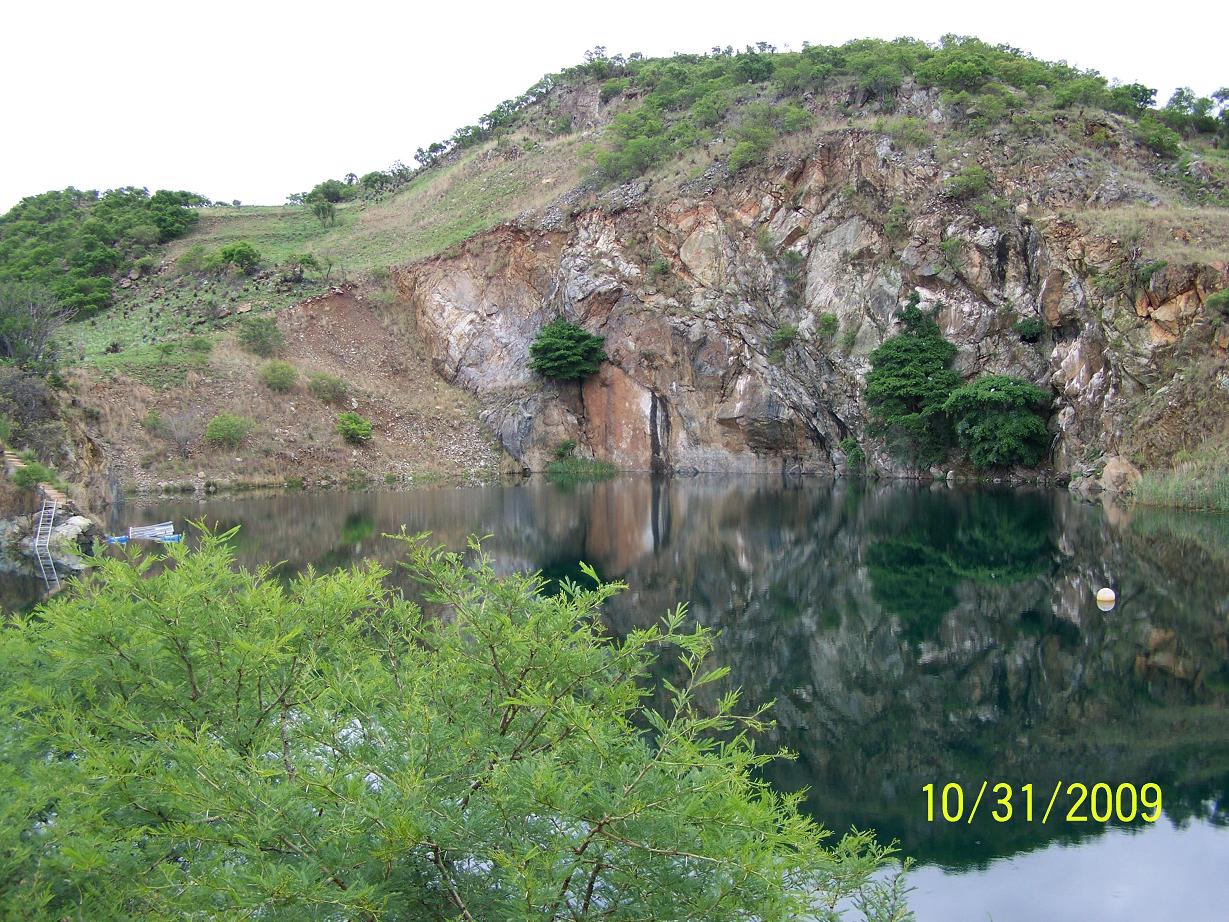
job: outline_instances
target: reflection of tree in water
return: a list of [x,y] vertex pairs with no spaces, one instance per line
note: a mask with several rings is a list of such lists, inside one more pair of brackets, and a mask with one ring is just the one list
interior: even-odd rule
[[344,545],[354,545],[359,544],[375,535],[376,529],[374,517],[367,510],[359,510],[349,514],[342,526],[340,537],[340,543]]
[[898,616],[909,638],[916,641],[934,634],[943,616],[957,605],[956,587],[963,581],[992,584],[1009,584],[1029,579],[1045,571],[1051,560],[1053,519],[1048,503],[1037,494],[963,494],[912,492],[891,506],[891,513],[871,528],[884,537],[876,537],[867,549],[865,559],[872,586],[872,597],[886,610]]
[[[885,837],[900,837],[912,855],[956,866],[975,864],[1058,839],[1097,835],[1103,824],[1034,826],[978,820],[972,828],[924,821],[920,790],[924,783],[990,779],[1052,787],[1059,779],[1163,784],[1167,817],[1178,823],[1193,816],[1222,824],[1229,809],[1229,700],[1222,682],[1226,659],[1225,602],[1229,568],[1210,567],[1205,584],[1192,585],[1180,560],[1162,561],[1170,543],[1154,531],[1145,545],[1106,528],[1102,511],[1043,494],[897,493],[876,499],[876,514],[862,525],[870,600],[900,623],[898,641],[865,604],[855,607],[859,625],[784,636],[737,673],[758,700],[776,697],[783,725],[774,740],[800,751],[799,762],[777,765],[770,775],[782,788],[810,787],[809,801],[817,816],[839,828],[852,823],[873,826]],[[1124,598],[1117,612],[1102,616],[1089,601],[1104,574],[1115,574]],[[782,624],[768,621],[761,630],[781,635]]]
[[[779,726],[765,743],[797,750],[798,761],[775,764],[768,776],[783,789],[807,788],[814,815],[834,828],[873,827],[921,859],[962,868],[1059,840],[1099,835],[1103,825],[974,822],[974,827],[926,822],[920,786],[929,782],[998,780],[1052,787],[1059,778],[1163,783],[1168,818],[1223,813],[1229,803],[1229,712],[1217,684],[1227,629],[1209,603],[1229,590],[1229,568],[1214,569],[1208,585],[1192,587],[1178,561],[1160,563],[1165,542],[1141,544],[1108,527],[1103,512],[1049,491],[991,493],[943,489],[747,486],[720,493],[678,482],[670,487],[676,527],[657,552],[619,574],[632,588],[610,606],[616,629],[644,626],[675,600],[689,600],[694,618],[721,631],[715,659],[733,666],[730,680],[752,704],[775,700]],[[1122,587],[1124,602],[1113,615],[1096,612],[1091,593],[1105,578]],[[666,661],[659,675],[676,679]]]

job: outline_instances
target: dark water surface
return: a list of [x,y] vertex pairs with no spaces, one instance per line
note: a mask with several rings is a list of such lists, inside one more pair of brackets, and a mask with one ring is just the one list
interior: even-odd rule
[[[1196,920],[1229,918],[1229,518],[1146,511],[1124,513],[1076,503],[1066,493],[906,487],[746,478],[626,479],[567,488],[545,484],[399,493],[320,494],[130,505],[116,515],[113,528],[167,519],[239,524],[238,557],[248,565],[280,561],[283,572],[331,568],[371,556],[394,568],[397,546],[380,535],[407,527],[459,548],[468,534],[493,534],[487,548],[504,569],[541,569],[548,577],[578,576],[581,560],[632,587],[610,605],[610,622],[617,632],[649,623],[683,600],[696,620],[721,631],[716,653],[753,704],[775,698],[778,727],[765,743],[797,750],[798,760],[777,765],[770,777],[782,789],[809,788],[808,806],[829,828],[871,827],[917,860],[912,902],[920,920]],[[1040,818],[1058,782],[1160,785],[1164,812],[1159,822],[1067,822],[1073,797],[1061,796],[1048,823]],[[962,783],[968,800],[961,822],[928,821],[924,784]],[[991,819],[992,795],[970,825],[966,813],[985,780],[1015,786],[1015,816],[1002,824]],[[1120,602],[1110,614],[1097,610],[1093,593],[1102,585],[1116,588]],[[1026,821],[1020,786],[1033,784],[1034,821]]]

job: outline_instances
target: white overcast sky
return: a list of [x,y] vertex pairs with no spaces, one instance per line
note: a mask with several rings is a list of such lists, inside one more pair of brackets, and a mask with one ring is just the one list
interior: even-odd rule
[[659,55],[765,41],[797,49],[804,40],[831,45],[853,38],[912,36],[932,41],[949,31],[1013,45],[1037,55],[1158,88],[1161,103],[1181,84],[1206,94],[1229,82],[1223,25],[1210,2],[1153,4],[1075,0],[1006,3],[867,0],[860,2],[692,2],[620,0],[601,2],[337,2],[118,0],[78,3],[39,1],[7,4],[0,14],[0,96],[5,139],[0,149],[0,211],[24,196],[70,185],[102,189],[124,185],[189,189],[219,199],[272,205],[324,178],[384,168],[398,158],[411,164],[414,151],[527,89],[539,76],[579,61],[585,50],[601,43],[613,52]]

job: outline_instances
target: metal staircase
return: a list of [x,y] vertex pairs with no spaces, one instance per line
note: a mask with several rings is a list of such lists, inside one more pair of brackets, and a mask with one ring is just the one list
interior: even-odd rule
[[[67,503],[67,497],[54,486],[47,483],[40,483],[39,488],[43,503],[37,519],[34,535],[33,550],[39,565],[40,572],[49,593],[54,592],[61,588],[61,582],[53,559],[48,548],[55,523],[55,517],[61,506]],[[3,470],[10,477],[26,465],[26,460],[12,451],[3,450]]]
[[57,499],[45,497],[38,517],[34,539],[34,549],[42,577],[49,592],[54,592],[61,587],[59,576],[49,550],[49,544],[59,503]]
[[55,563],[49,552],[44,549],[36,549],[36,557],[42,578],[49,594],[56,592],[61,588],[61,583]]
[[35,535],[34,544],[36,550],[41,549],[47,551],[51,535],[58,506],[58,501],[51,498],[45,498],[38,518]]

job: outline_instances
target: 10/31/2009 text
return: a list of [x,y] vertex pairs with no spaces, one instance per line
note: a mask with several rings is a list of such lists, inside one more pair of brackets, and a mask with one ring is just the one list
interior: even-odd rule
[[967,797],[965,785],[952,781],[938,788],[933,782],[924,786],[928,822],[972,823],[984,801],[993,821],[1001,823],[1015,821],[1047,823],[1053,821],[1073,823],[1118,821],[1128,823],[1139,819],[1149,823],[1158,821],[1162,813],[1163,796],[1160,786],[1153,781],[1139,785],[1124,783],[1115,786],[1102,782],[1091,784],[1059,781],[1050,789],[1039,790],[1032,784],[1013,785],[1009,783],[983,780],[977,788],[970,784]]

